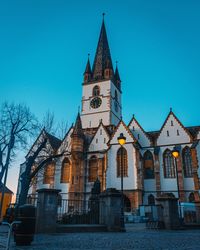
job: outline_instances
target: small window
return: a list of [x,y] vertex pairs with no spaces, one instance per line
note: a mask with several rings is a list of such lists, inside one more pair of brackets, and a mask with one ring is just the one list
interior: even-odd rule
[[177,130],[177,136],[179,136],[179,130]]
[[98,143],[98,139],[96,139],[96,143]]
[[96,85],[93,89],[93,96],[99,96],[100,94],[100,90],[99,86]]
[[89,127],[91,127],[91,120],[89,123]]
[[106,143],[106,138],[104,138],[104,143]]
[[167,135],[169,138],[169,131],[167,129]]
[[138,141],[140,139],[140,135],[138,133]]
[[173,126],[173,121],[171,121],[171,126]]
[[102,129],[100,129],[100,135],[102,135]]
[[135,131],[135,127],[133,125],[132,130]]
[[74,184],[74,176],[72,176],[72,184]]

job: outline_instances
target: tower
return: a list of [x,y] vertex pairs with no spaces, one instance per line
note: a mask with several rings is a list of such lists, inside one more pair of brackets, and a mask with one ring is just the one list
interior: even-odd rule
[[92,69],[91,69],[89,57],[88,59],[86,67],[84,74],[83,91],[82,98],[82,108],[81,117],[83,129],[88,128],[97,128],[101,120],[104,126],[117,125],[121,118],[121,82],[117,65],[114,73],[114,71],[108,42],[104,20],[103,19],[99,38],[94,61]]

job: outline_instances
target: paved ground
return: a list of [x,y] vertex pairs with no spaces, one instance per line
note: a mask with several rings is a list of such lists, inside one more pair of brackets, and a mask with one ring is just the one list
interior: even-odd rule
[[196,250],[200,249],[200,230],[189,230],[173,231],[169,231],[161,230],[163,231],[146,230],[143,224],[126,225],[127,231],[126,233],[70,233],[66,234],[36,235],[34,241],[31,246],[23,247],[16,247],[12,241],[11,244],[11,249],[14,250],[57,250],[61,249],[74,250],[84,249],[91,250],[114,250],[145,249],[149,250],[160,249],[166,250],[179,249],[183,250],[186,249],[192,249]]

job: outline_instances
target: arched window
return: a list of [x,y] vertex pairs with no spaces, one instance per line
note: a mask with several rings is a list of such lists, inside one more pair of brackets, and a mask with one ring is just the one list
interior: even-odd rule
[[93,96],[99,96],[100,94],[100,90],[99,86],[95,85],[97,86],[94,86],[93,91]]
[[151,193],[148,197],[148,205],[155,205],[155,199],[153,195]]
[[154,162],[152,153],[150,151],[146,151],[144,154],[143,160],[144,170],[144,178],[147,179],[153,179],[154,177]]
[[61,177],[60,182],[63,183],[69,183],[70,177],[70,162],[68,158],[65,158],[62,163],[61,172]]
[[191,152],[189,147],[185,147],[182,152],[183,168],[184,172],[184,176],[187,177],[192,177],[192,163]]
[[191,192],[189,196],[189,202],[195,202],[195,197],[193,192]]
[[96,181],[96,180],[98,176],[98,160],[96,156],[92,156],[89,160],[89,171],[88,180],[89,182],[93,182]]
[[55,169],[55,165],[54,162],[52,162],[50,163],[44,167],[44,171],[43,184],[53,184],[54,180]]
[[167,178],[175,178],[176,176],[174,162],[173,157],[170,150],[168,149],[166,150],[165,151],[163,155],[164,169],[164,177]]
[[120,147],[117,152],[117,177],[121,177],[122,171],[123,168],[123,176],[126,177],[128,176],[128,160],[127,151],[124,147]]

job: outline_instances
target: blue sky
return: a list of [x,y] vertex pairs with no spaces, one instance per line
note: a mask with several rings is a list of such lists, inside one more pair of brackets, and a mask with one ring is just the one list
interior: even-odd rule
[[106,12],[105,21],[113,62],[117,60],[122,83],[123,98],[123,120],[128,123],[134,114],[145,130],[159,130],[171,107],[175,113],[185,126],[200,125],[199,105],[200,77],[199,71],[200,67],[200,1],[196,0],[166,0],[161,1],[151,0],[103,0],[99,1],[87,0],[19,0],[15,0],[0,1],[0,103],[6,100],[26,103],[40,120],[48,109],[54,113],[57,121],[65,120],[70,125],[75,119],[81,100],[83,74],[89,52],[93,62],[102,20],[102,13]]

